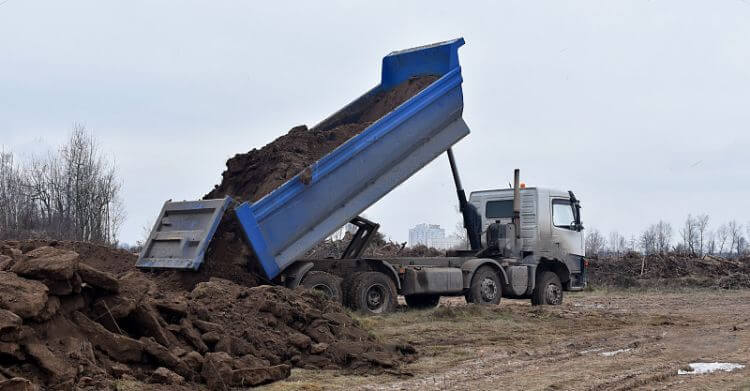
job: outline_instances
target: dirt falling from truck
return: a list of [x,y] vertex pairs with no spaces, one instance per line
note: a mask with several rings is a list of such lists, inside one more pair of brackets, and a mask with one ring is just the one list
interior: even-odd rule
[[[259,149],[236,155],[226,162],[227,169],[222,173],[222,182],[206,195],[204,199],[219,198],[230,195],[235,201],[256,201],[306,169],[312,164],[350,139],[437,80],[437,76],[423,76],[410,79],[388,91],[377,95],[358,112],[345,113],[324,125],[309,129],[303,125],[292,128],[288,133]],[[207,253],[204,266],[197,274],[174,273],[163,274],[165,286],[183,289],[192,289],[198,282],[206,281],[211,277],[227,278],[246,286],[253,286],[263,282],[259,273],[247,273],[248,267],[252,270],[255,263],[251,252],[240,238],[241,233],[236,222],[232,221],[232,214],[228,212],[218,229]]]
[[407,80],[387,92],[377,95],[371,104],[363,108],[360,112],[347,115],[339,125],[309,129],[304,125],[292,128],[287,134],[280,137],[260,149],[254,149],[248,152],[235,155],[226,162],[227,169],[222,173],[222,182],[206,195],[204,199],[218,198],[228,195],[238,200],[254,202],[304,170],[313,163],[362,131],[371,124],[390,112],[436,80],[436,76],[424,76]]

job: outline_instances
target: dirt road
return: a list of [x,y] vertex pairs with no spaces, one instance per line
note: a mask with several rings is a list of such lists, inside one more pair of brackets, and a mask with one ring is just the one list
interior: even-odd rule
[[[464,305],[459,299],[449,299],[436,310],[410,311],[379,317],[361,318],[366,327],[383,340],[394,339],[413,343],[423,355],[417,362],[406,367],[403,373],[363,377],[336,371],[321,372],[294,370],[290,379],[269,386],[268,389],[323,389],[404,390],[428,389],[579,390],[682,389],[723,389],[750,390],[750,291],[696,290],[670,293],[606,292],[584,293],[567,296],[565,305],[558,307],[532,307],[525,301],[504,300],[499,307],[489,308]],[[677,371],[694,362],[725,362],[742,364],[747,367],[735,371],[698,375],[678,375]]]

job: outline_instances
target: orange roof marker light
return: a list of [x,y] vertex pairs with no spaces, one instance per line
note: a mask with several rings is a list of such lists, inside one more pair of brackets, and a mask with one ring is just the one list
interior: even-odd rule
[[520,183],[520,188],[523,189],[525,189],[526,188],[526,184],[523,182]]

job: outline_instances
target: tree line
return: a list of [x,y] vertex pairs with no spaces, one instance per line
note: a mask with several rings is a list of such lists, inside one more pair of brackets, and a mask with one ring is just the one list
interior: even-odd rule
[[747,242],[750,237],[750,221],[745,226],[735,220],[721,224],[714,229],[710,227],[710,217],[706,214],[695,215],[689,214],[683,224],[675,231],[670,223],[661,220],[651,225],[637,236],[633,234],[630,238],[626,238],[617,231],[613,231],[606,237],[596,229],[589,229],[585,239],[586,255],[599,255],[603,253],[618,255],[628,252],[637,252],[647,255],[674,253],[701,257],[707,255],[731,257],[738,257],[750,254],[750,247]]
[[66,142],[55,151],[41,156],[32,156],[19,159],[11,152],[0,151],[0,239],[44,238],[49,239],[86,241],[112,244],[116,244],[118,232],[125,216],[120,196],[122,187],[114,162],[104,156],[93,134],[86,131],[84,126],[75,124]]

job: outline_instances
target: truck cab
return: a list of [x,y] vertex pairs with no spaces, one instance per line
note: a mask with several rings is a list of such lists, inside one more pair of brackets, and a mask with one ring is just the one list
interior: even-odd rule
[[[580,215],[580,203],[571,191],[567,192],[549,188],[523,187],[520,190],[520,217],[519,240],[514,241],[512,255],[526,265],[540,265],[555,272],[558,276],[565,290],[581,290],[585,285],[585,275],[584,260],[585,252],[583,228]],[[481,232],[488,232],[492,224],[509,225],[513,223],[514,211],[513,207],[514,197],[514,189],[501,189],[474,191],[470,195],[469,202],[477,211],[481,220]],[[482,247],[487,249],[489,235],[481,235]]]

